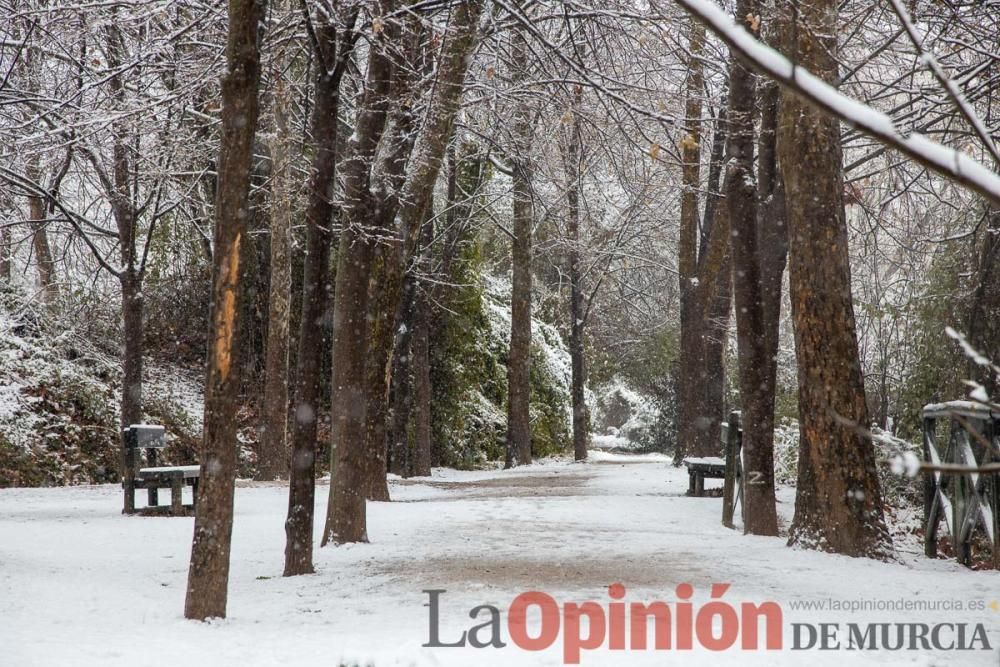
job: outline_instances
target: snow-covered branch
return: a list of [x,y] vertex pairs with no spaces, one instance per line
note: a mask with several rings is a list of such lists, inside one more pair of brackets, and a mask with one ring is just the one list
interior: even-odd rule
[[833,86],[793,63],[773,49],[760,42],[734,22],[732,18],[710,0],[674,0],[696,19],[702,22],[734,51],[746,59],[753,68],[803,97],[818,107],[848,123],[862,132],[897,150],[918,163],[952,181],[981,195],[1000,207],[1000,176],[966,154],[933,141],[920,134],[904,135],[889,116],[859,101],[840,92]]

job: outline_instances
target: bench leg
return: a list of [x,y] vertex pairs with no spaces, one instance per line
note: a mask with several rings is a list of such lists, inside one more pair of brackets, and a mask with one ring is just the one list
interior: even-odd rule
[[184,486],[184,482],[183,478],[175,478],[171,480],[171,514],[174,516],[184,516],[184,511],[182,503],[182,491]]
[[704,476],[701,474],[695,474],[695,491],[694,495],[697,497],[701,497],[704,496]]

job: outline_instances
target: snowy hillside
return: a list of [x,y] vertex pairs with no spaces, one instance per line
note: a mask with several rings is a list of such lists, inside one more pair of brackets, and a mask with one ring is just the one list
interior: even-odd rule
[[[0,292],[0,487],[74,484],[117,481],[119,473],[120,442],[118,434],[121,373],[120,364],[92,340],[72,329],[66,321],[51,317],[43,308],[12,289]],[[144,393],[148,420],[167,425],[168,443],[190,450],[201,429],[201,389],[195,378],[183,370],[155,363],[149,365]]]

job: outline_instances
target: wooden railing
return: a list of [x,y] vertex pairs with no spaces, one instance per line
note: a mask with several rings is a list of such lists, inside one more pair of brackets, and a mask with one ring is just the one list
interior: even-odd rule
[[[972,542],[980,529],[991,545],[993,565],[1000,568],[1000,474],[997,465],[1000,461],[1000,412],[992,411],[987,405],[966,401],[953,401],[945,403],[926,405],[923,410],[923,426],[925,538],[925,554],[932,558],[937,557],[939,524],[943,518],[957,560],[968,566],[972,561]],[[947,442],[938,442],[938,421],[948,419]]]

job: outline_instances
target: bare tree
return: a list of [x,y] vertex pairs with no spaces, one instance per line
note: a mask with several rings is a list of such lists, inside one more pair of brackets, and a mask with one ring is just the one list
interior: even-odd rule
[[[732,265],[739,353],[739,382],[741,395],[744,466],[747,477],[744,495],[746,509],[745,531],[754,534],[777,535],[778,530],[774,491],[773,430],[773,396],[766,392],[770,367],[767,356],[761,273],[761,256],[758,227],[759,221],[758,192],[754,167],[754,109],[756,93],[756,76],[739,57],[734,56],[731,63],[728,118],[730,148],[725,187],[732,241]],[[748,17],[746,26],[753,35],[759,31],[760,4],[754,0],[741,0],[737,8],[738,15]]]
[[329,308],[331,280],[329,269],[333,218],[335,211],[332,197],[338,158],[338,131],[341,102],[341,81],[349,65],[359,33],[355,29],[359,9],[355,7],[344,17],[342,27],[335,12],[318,11],[318,24],[311,29],[313,52],[317,60],[316,81],[311,122],[311,139],[315,145],[307,190],[305,255],[302,284],[302,300],[293,404],[289,501],[286,525],[285,576],[312,573],[316,441],[321,381],[320,368],[324,346],[321,326]]
[[[386,125],[386,96],[391,89],[392,63],[387,53],[376,47],[370,56],[366,92],[352,146],[355,152],[345,165],[345,228],[341,238],[334,311],[334,353],[332,451],[333,476],[323,544],[366,541],[365,487],[364,478],[366,449],[367,373],[367,319],[378,314],[369,312],[369,283],[375,242],[365,230],[370,215],[380,220],[386,213],[371,210],[372,161]],[[402,255],[408,262],[414,255],[421,225],[428,210],[460,102],[470,58],[478,41],[479,19],[485,3],[477,0],[457,5],[449,20],[449,32],[443,42],[435,82],[431,88],[424,120],[410,154],[406,177],[398,194],[398,216]],[[396,314],[401,293],[401,281],[392,279],[393,300],[379,305]],[[388,39],[389,29],[381,26],[375,40]],[[384,441],[375,445],[384,449]]]
[[267,336],[264,377],[264,393],[261,408],[262,425],[258,446],[258,463],[256,480],[272,480],[285,477],[288,473],[287,437],[288,423],[288,397],[289,331],[291,300],[292,271],[290,251],[294,200],[291,179],[291,137],[288,125],[288,94],[282,69],[286,64],[280,52],[275,66],[273,100],[274,134],[269,146],[272,160],[271,177],[270,225],[270,279],[268,303]]
[[[510,350],[508,360],[508,393],[506,459],[507,467],[532,463],[530,417],[530,377],[532,253],[532,238],[534,223],[531,153],[534,124],[530,108],[522,103],[516,108],[512,133],[512,143],[509,157],[512,179],[512,282]],[[527,44],[523,31],[516,31],[513,36],[512,55],[512,68],[519,81],[525,81],[527,68]]]

